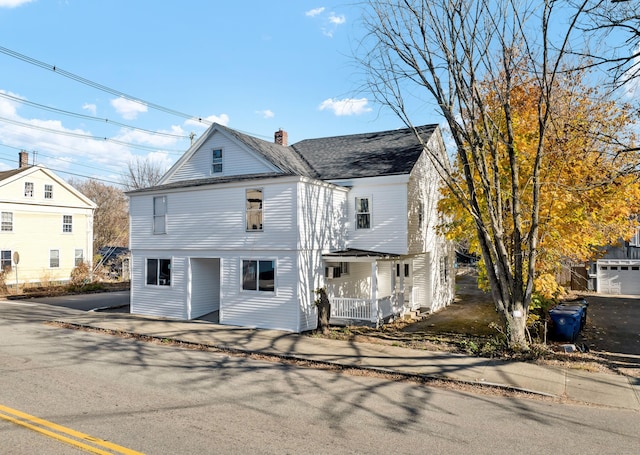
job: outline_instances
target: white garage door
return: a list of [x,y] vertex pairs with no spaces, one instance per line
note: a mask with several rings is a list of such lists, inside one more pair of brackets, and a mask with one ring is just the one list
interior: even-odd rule
[[609,264],[598,264],[598,289],[599,293],[612,294],[640,295],[640,264],[636,265],[608,263]]

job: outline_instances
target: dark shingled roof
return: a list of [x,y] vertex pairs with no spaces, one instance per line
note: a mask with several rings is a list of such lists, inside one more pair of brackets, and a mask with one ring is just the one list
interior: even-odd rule
[[[338,179],[368,177],[410,173],[413,167],[423,150],[409,128],[378,132],[304,140],[290,146],[305,159],[317,173],[319,179]],[[438,125],[427,125],[416,128],[426,141],[436,129]]]
[[28,167],[24,167],[16,169],[5,171],[0,172],[0,181],[1,181],[12,176],[20,173],[33,166],[26,166]]
[[218,124],[217,127],[233,136],[253,150],[261,154],[270,162],[287,174],[318,178],[316,174],[300,155],[293,153],[289,147],[256,138]]
[[[214,177],[183,181],[130,191],[126,194],[215,184],[256,179],[274,178],[294,175],[324,180],[331,180],[403,174],[409,174],[423,150],[410,128],[406,128],[379,132],[303,140],[288,147],[253,137],[216,123],[215,128],[228,134],[244,144],[250,149],[258,153],[279,169],[281,173],[268,172],[261,174]],[[426,142],[436,129],[438,125],[427,125],[416,128]]]
[[125,194],[133,194],[153,191],[174,189],[190,187],[204,186],[209,185],[235,182],[279,178],[291,177],[291,174],[285,174],[274,172],[269,173],[253,174],[248,174],[220,177],[212,177],[188,180],[177,181],[170,183],[132,190],[125,192]]

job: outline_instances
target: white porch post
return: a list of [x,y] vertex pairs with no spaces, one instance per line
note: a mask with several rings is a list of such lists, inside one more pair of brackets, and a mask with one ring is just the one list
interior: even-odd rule
[[405,276],[404,272],[405,262],[403,259],[399,264],[400,264],[399,282],[399,288],[400,289],[396,290],[396,293],[401,295],[402,296],[402,300],[401,304],[404,308],[404,299],[405,285],[404,280]]
[[377,281],[377,261],[371,262],[371,288],[370,292],[371,304],[371,322],[377,322],[378,318],[377,291],[378,284]]

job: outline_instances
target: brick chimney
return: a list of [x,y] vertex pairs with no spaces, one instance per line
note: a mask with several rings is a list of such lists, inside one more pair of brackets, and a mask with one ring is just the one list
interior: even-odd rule
[[288,135],[286,131],[284,131],[280,128],[279,130],[274,133],[274,142],[279,145],[288,146]]
[[29,155],[27,151],[23,150],[19,152],[19,168],[21,168],[28,167],[29,157]]

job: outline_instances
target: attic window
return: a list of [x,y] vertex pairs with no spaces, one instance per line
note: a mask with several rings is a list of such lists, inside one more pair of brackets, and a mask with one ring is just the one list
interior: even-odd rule
[[222,150],[220,149],[214,149],[212,152],[212,174],[218,174],[223,172],[222,154]]
[[44,187],[44,198],[47,199],[52,199],[53,197],[53,185],[49,184],[45,184]]
[[25,182],[25,186],[24,195],[26,197],[33,197],[34,195],[34,183],[32,182]]

